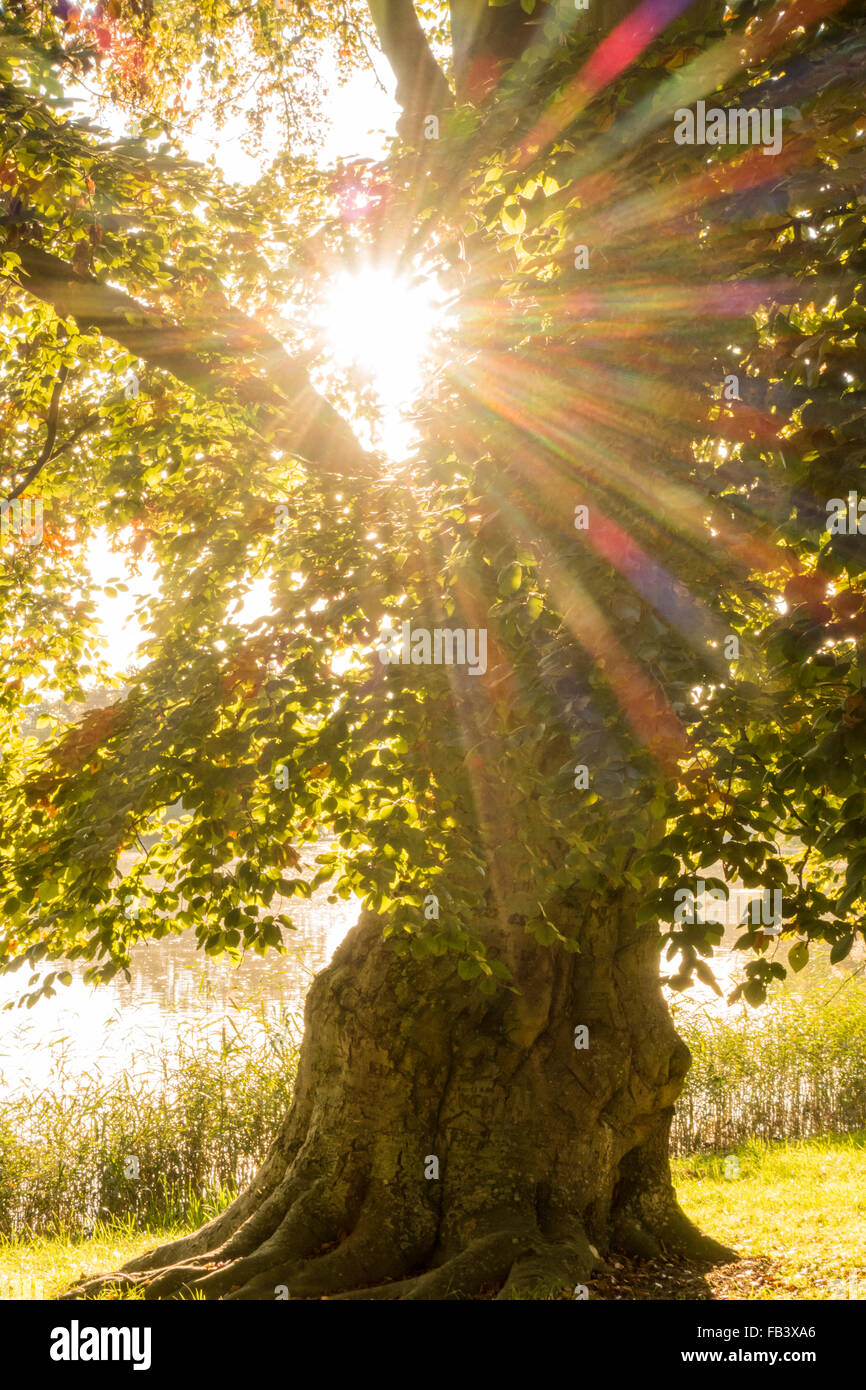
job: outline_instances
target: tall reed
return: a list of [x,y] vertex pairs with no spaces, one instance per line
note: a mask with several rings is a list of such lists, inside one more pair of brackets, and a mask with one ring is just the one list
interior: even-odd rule
[[672,1132],[672,1151],[678,1155],[703,1150],[720,1150],[754,1137],[763,1140],[804,1138],[823,1133],[855,1131],[866,1127],[866,993],[860,980],[850,980],[841,990],[827,985],[804,995],[796,992],[780,994],[768,1009],[720,1018],[673,1006],[675,1025],[692,1052],[692,1064],[676,1109]]
[[262,1159],[290,1102],[297,1057],[296,1036],[284,1024],[255,1026],[248,1020],[216,1037],[182,1026],[172,1049],[143,1059],[111,1081],[94,1072],[67,1076],[63,1047],[55,1051],[53,1084],[0,1101],[0,1235],[85,1233],[99,1220],[131,1217],[144,1226],[206,1219],[247,1182]]
[[[52,1084],[0,1100],[0,1236],[85,1235],[99,1222],[120,1222],[143,1227],[202,1223],[226,1204],[260,1164],[289,1106],[297,1059],[298,1021],[284,1014],[277,1022],[262,1009],[258,1015],[239,1013],[226,1023],[221,1036],[183,1024],[171,1049],[131,1060],[127,1069],[111,1082],[95,1072],[70,1075],[63,1046],[57,1046]],[[866,1129],[866,984],[861,977],[838,990],[832,980],[804,993],[782,992],[765,1011],[719,1016],[675,1000],[673,1018],[694,1059],[673,1119],[672,1148],[675,1154],[723,1150],[751,1139],[770,1140]]]

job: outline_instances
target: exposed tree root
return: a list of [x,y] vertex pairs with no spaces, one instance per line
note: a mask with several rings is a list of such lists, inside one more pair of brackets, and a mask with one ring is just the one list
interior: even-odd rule
[[[315,1298],[443,1301],[470,1298],[482,1290],[501,1288],[501,1299],[535,1288],[561,1288],[588,1277],[597,1261],[585,1250],[566,1244],[555,1245],[517,1230],[501,1230],[476,1237],[462,1251],[434,1267],[412,1276],[380,1283],[370,1282],[347,1288],[355,1278],[371,1279],[378,1263],[369,1250],[364,1253],[351,1249],[351,1241],[317,1258],[288,1265],[271,1262],[273,1251],[216,1265],[216,1261],[180,1264],[156,1272],[103,1276],[63,1295],[67,1299],[93,1296],[109,1284],[129,1288],[143,1285],[146,1299],[183,1297],[198,1289],[208,1297],[229,1300],[273,1300],[284,1287],[293,1299]],[[387,1263],[391,1252],[378,1262]]]
[[496,1284],[505,1279],[523,1244],[521,1236],[507,1232],[478,1237],[462,1252],[436,1269],[431,1270],[419,1278],[413,1289],[401,1296],[407,1300],[441,1300],[467,1298],[489,1284]]
[[626,1214],[619,1216],[614,1228],[615,1246],[624,1253],[646,1259],[656,1259],[664,1252],[677,1254],[687,1258],[715,1263],[725,1263],[740,1258],[735,1251],[705,1235],[677,1208],[669,1212],[661,1223],[652,1225]]
[[[94,1296],[111,1284],[142,1289],[146,1299],[182,1298],[194,1292],[222,1300],[310,1299],[445,1300],[492,1294],[506,1300],[585,1284],[611,1248],[651,1259],[664,1250],[714,1262],[733,1258],[733,1252],[701,1235],[677,1207],[667,1158],[670,1117],[690,1057],[673,1029],[658,986],[657,939],[634,925],[634,904],[613,899],[581,908],[564,902],[561,925],[580,941],[580,952],[559,957],[510,932],[490,936],[521,986],[519,995],[482,996],[459,981],[446,957],[415,963],[393,953],[374,917],[361,920],[314,983],[307,1000],[306,1029],[292,1109],[253,1183],[226,1211],[199,1231],[148,1253],[115,1275],[101,1275],[62,1295],[69,1299]],[[588,1047],[576,1046],[576,1024],[588,1036]]]
[[497,1300],[508,1300],[516,1295],[555,1291],[572,1287],[587,1280],[595,1267],[599,1266],[601,1262],[593,1259],[587,1248],[587,1256],[570,1245],[554,1245],[538,1242],[535,1246],[526,1251],[513,1263],[507,1277],[497,1295]]
[[[126,1288],[143,1287],[146,1300],[184,1297],[195,1291],[226,1300],[255,1300],[327,1298],[354,1300],[446,1300],[471,1298],[482,1290],[498,1290],[496,1297],[503,1300],[570,1289],[588,1280],[594,1271],[606,1268],[604,1258],[591,1246],[582,1232],[554,1241],[523,1224],[474,1236],[459,1253],[414,1273],[406,1273],[412,1257],[371,1237],[371,1229],[358,1228],[333,1248],[299,1256],[298,1224],[287,1219],[275,1235],[250,1255],[226,1258],[226,1247],[193,1260],[143,1272],[100,1276],[62,1295],[64,1299],[94,1297],[111,1284]],[[657,1257],[663,1249],[718,1263],[737,1257],[732,1252],[701,1234],[681,1212],[668,1207],[663,1230],[658,1230],[622,1211],[612,1225],[612,1245],[625,1253],[649,1259]]]
[[665,1250],[692,1259],[721,1263],[738,1259],[736,1252],[705,1235],[688,1219],[677,1204],[671,1180],[668,1153],[669,1114],[662,1116],[647,1142],[628,1155],[622,1165],[612,1223],[612,1243],[626,1254],[645,1259],[655,1259]]

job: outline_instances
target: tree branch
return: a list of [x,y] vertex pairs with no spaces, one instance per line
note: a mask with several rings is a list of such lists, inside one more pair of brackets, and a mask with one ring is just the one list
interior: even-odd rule
[[[517,1],[507,6],[493,7],[485,0],[449,0],[455,82],[459,100],[481,100],[499,81],[501,76],[520,56],[538,30],[538,24],[544,18],[549,7],[549,0],[538,0],[531,15],[527,15]],[[637,0],[619,0],[631,7]],[[593,11],[599,0],[592,0]]]
[[21,262],[18,278],[22,288],[52,306],[59,316],[74,319],[82,331],[95,330],[153,366],[169,373],[198,392],[230,390],[240,404],[250,406],[270,417],[265,437],[323,473],[344,477],[376,474],[376,459],[362,448],[345,419],[314,389],[305,371],[290,360],[281,344],[251,319],[221,306],[219,328],[209,323],[194,327],[182,326],[89,275],[80,274],[61,259],[27,244],[15,246]]
[[20,483],[16,485],[4,503],[0,503],[0,507],[7,506],[24,492],[48,463],[52,462],[72,447],[84,433],[100,421],[100,416],[98,412],[90,415],[75,428],[66,440],[51,449],[50,453],[46,455],[44,449],[36,463],[31,468]]
[[68,375],[68,366],[62,365],[53,389],[46,419],[47,432],[45,442],[37,460],[27,472],[21,482],[14,487],[3,505],[7,506],[21,495],[35,478],[53,455],[58,423],[59,406],[64,384]]
[[411,0],[368,0],[368,5],[382,49],[397,79],[396,98],[404,113],[400,125],[400,133],[408,140],[421,134],[425,117],[449,108],[453,103],[453,97],[447,81],[433,55]]

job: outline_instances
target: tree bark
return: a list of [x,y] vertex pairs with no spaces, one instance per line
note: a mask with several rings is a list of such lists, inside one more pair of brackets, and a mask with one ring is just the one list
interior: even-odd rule
[[427,116],[439,113],[454,104],[447,80],[434,58],[411,0],[367,0],[380,43],[397,80],[396,98],[404,113],[398,126],[400,133],[408,142],[423,138],[424,122]]
[[[143,1286],[145,1299],[181,1296],[191,1288],[222,1299],[343,1298],[440,1300],[485,1293],[507,1299],[520,1289],[551,1293],[586,1282],[612,1248],[647,1257],[666,1249],[717,1261],[733,1254],[699,1234],[676,1205],[668,1163],[668,1134],[673,1107],[689,1062],[688,1050],[676,1035],[659,987],[656,931],[635,925],[632,897],[611,894],[590,902],[563,900],[558,925],[580,945],[575,955],[540,946],[518,926],[487,925],[485,936],[513,972],[519,991],[486,996],[458,978],[449,957],[417,960],[396,953],[375,916],[364,915],[313,984],[306,1006],[305,1033],[293,1106],[265,1161],[247,1190],[210,1225],[63,1296],[77,1299],[111,1282]],[[575,1046],[579,1027],[587,1028],[586,1048]]]
[[487,0],[450,0],[449,8],[454,71],[457,94],[460,100],[478,100],[495,87],[504,71],[519,58],[532,39],[549,8],[549,0],[539,0],[532,14],[528,16],[518,2],[502,7],[491,7]]
[[[72,1289],[63,1297],[80,1298],[114,1282],[142,1288],[147,1299],[181,1296],[190,1290],[223,1299],[336,1298],[431,1300],[563,1290],[586,1282],[612,1249],[649,1257],[664,1249],[713,1261],[733,1254],[700,1234],[678,1208],[669,1174],[668,1139],[672,1111],[689,1063],[688,1050],[677,1036],[659,987],[657,931],[636,925],[637,893],[613,889],[590,897],[566,893],[551,915],[562,934],[578,943],[577,953],[540,945],[507,915],[509,858],[515,851],[502,795],[485,810],[489,874],[500,913],[479,926],[491,952],[510,968],[515,987],[488,996],[458,977],[453,957],[401,956],[375,916],[365,914],[310,989],[293,1105],[264,1163],[247,1189],[214,1222],[111,1273]],[[531,32],[520,5],[492,10],[474,0],[452,2],[458,97],[474,94],[473,62],[480,55],[507,66]],[[384,42],[399,43],[386,25]]]

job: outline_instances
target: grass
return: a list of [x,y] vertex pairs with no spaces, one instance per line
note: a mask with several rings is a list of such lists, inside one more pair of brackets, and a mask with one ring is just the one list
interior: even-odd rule
[[97,1223],[89,1240],[71,1233],[52,1236],[37,1235],[29,1239],[0,1239],[0,1294],[11,1298],[36,1297],[51,1299],[78,1280],[82,1274],[88,1276],[116,1269],[151,1248],[155,1243],[170,1240],[194,1228],[178,1225],[156,1230],[141,1230],[133,1222],[114,1217],[111,1221]]
[[[590,1298],[830,1299],[851,1296],[850,1276],[856,1276],[855,1294],[866,1297],[866,1132],[781,1143],[752,1141],[732,1149],[740,1167],[736,1178],[725,1178],[725,1155],[700,1155],[674,1161],[674,1177],[682,1207],[703,1230],[735,1248],[741,1257],[737,1264],[685,1275],[673,1262],[615,1262],[609,1279],[592,1284]],[[89,1240],[71,1233],[0,1240],[0,1291],[15,1297],[34,1297],[34,1285],[42,1284],[42,1297],[51,1298],[80,1277],[114,1269],[155,1245],[195,1228],[193,1222],[142,1230],[131,1217],[98,1223]]]
[[752,1292],[741,1296],[765,1299],[823,1299],[840,1296],[835,1283],[856,1274],[860,1299],[866,1299],[866,1130],[853,1134],[774,1143],[753,1140],[729,1150],[738,1160],[738,1176],[725,1179],[725,1155],[705,1155],[676,1159],[672,1166],[680,1202],[687,1215],[707,1233],[736,1249],[746,1263],[759,1259],[771,1265]]

